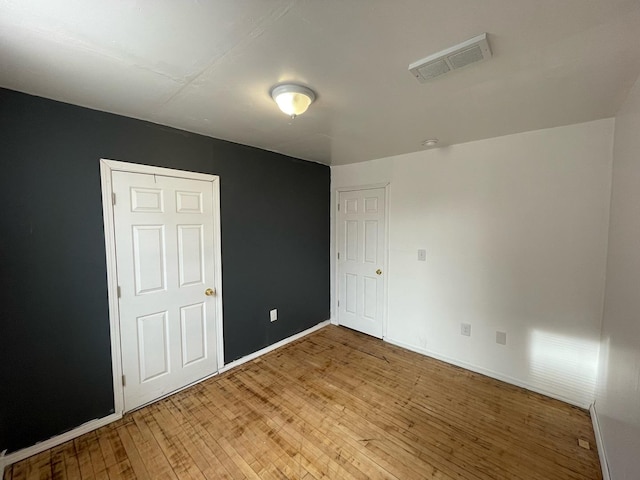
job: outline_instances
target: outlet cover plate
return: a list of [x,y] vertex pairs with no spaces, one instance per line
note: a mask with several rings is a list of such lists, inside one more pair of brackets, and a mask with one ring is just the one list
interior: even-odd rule
[[507,336],[506,332],[504,332],[496,331],[496,343],[502,345],[506,345],[507,341]]
[[418,261],[426,261],[426,250],[424,249],[419,249],[418,252]]
[[278,317],[277,313],[277,309],[274,309],[270,310],[270,321],[272,322],[276,321]]
[[462,323],[461,326],[461,335],[466,336],[471,336],[471,324],[466,323]]

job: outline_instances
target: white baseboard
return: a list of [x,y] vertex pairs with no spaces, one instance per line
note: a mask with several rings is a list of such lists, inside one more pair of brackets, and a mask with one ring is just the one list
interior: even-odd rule
[[581,408],[587,409],[591,406],[588,404],[582,404],[576,401],[531,385],[518,379],[481,367],[441,355],[422,348],[407,344],[387,337],[383,339],[392,344],[430,357],[495,379],[550,397]]
[[611,479],[603,441],[602,434],[600,428],[596,410],[595,403],[591,405],[589,409],[592,421],[595,437],[602,472],[603,480],[609,480]]
[[87,422],[71,430],[34,445],[12,453],[3,457],[5,467],[54,447],[113,422],[122,418],[121,414],[114,413],[105,417]]
[[326,320],[308,329],[266,347],[260,350],[224,365],[223,367],[219,369],[219,373],[222,373],[234,368],[279,348],[287,344],[304,337],[312,333],[325,327],[330,324],[330,320]]

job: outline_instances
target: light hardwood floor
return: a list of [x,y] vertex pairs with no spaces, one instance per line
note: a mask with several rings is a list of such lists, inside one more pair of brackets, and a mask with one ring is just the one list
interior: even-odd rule
[[[602,479],[588,411],[425,357],[341,327],[331,326],[235,369],[128,415],[119,421],[7,468],[3,479],[205,479],[452,479]],[[591,451],[578,447],[578,438],[589,440]]]

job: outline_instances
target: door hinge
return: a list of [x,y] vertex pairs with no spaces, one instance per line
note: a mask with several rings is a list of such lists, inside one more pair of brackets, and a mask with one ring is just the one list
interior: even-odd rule
[[338,203],[337,206],[338,211],[340,211],[340,203]]
[[337,257],[339,261],[340,258],[340,252],[337,252]]
[[116,194],[114,193],[112,193],[112,205],[116,205]]
[[338,299],[337,304],[338,308],[340,306],[340,302]]
[[122,386],[126,386],[126,376],[124,375],[122,375]]
[[121,298],[121,287],[119,286],[117,286],[117,297],[120,298]]

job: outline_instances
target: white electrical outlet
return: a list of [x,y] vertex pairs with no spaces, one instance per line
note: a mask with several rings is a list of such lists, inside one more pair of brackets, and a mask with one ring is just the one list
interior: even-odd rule
[[496,331],[496,343],[502,345],[506,345],[507,341],[507,336],[506,332],[504,332]]
[[463,323],[461,325],[461,334],[464,336],[471,336],[471,324]]
[[278,317],[277,313],[277,309],[274,309],[270,310],[270,321],[272,322],[276,321]]
[[426,250],[422,249],[419,249],[418,252],[418,261],[426,261]]

